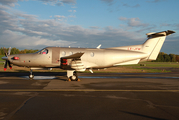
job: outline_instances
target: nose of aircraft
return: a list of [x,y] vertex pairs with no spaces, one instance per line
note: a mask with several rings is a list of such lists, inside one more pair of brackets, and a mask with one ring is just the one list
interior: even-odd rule
[[4,60],[8,60],[8,57],[5,56],[1,58]]

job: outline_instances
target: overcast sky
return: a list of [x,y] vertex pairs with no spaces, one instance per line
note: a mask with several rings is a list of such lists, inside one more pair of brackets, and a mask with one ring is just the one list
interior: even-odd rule
[[102,48],[132,45],[141,44],[147,39],[145,34],[151,32],[158,32],[168,30],[173,30],[177,33],[168,36],[163,46],[161,51],[167,53],[179,54],[179,14],[178,16],[179,8],[179,0],[0,0],[0,47],[15,47],[19,49],[41,49],[46,46],[75,47],[83,47],[94,48],[101,44],[102,44]]

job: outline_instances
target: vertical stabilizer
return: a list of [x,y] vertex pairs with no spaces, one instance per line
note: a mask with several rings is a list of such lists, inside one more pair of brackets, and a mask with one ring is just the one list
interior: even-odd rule
[[169,31],[165,31],[156,33],[148,33],[146,34],[148,38],[146,42],[142,45],[142,52],[147,53],[149,55],[147,59],[148,60],[156,60],[156,59],[158,55],[165,40],[166,36],[170,35],[171,34],[175,33],[174,31],[168,30]]

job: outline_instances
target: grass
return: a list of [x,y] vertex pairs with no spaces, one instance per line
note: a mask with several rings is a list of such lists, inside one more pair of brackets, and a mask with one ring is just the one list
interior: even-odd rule
[[4,55],[0,55],[0,61],[4,61],[2,59],[3,56],[4,58]]
[[[167,69],[175,67],[177,68],[178,66],[171,65],[167,67],[160,66],[156,67],[154,66],[156,65],[152,64],[148,63],[150,64],[149,68],[148,65],[144,66],[140,66],[140,64],[134,65],[128,65],[115,67],[109,68],[105,70],[98,70],[100,71],[95,70],[94,72],[111,72],[115,73],[113,72],[118,73],[161,73],[170,72],[172,71],[168,70]],[[164,65],[169,63],[167,63],[162,63],[162,65],[166,66]],[[144,64],[143,62],[142,64]]]
[[168,67],[179,68],[179,63],[177,62],[144,62],[141,64],[146,64],[147,67]]
[[150,68],[137,68],[135,69],[139,69],[143,72],[152,73],[163,73],[172,72],[170,70],[162,69],[158,69],[152,68],[154,69]]
[[[179,63],[175,62],[144,62],[134,65],[125,65],[125,67],[156,67],[154,68],[158,67],[162,68],[163,67],[168,67],[173,68],[171,67],[175,68],[179,68]],[[147,66],[140,66],[140,64],[144,64]]]

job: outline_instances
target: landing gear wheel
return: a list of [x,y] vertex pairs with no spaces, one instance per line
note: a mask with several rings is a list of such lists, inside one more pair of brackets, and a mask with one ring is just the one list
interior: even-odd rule
[[71,81],[77,81],[78,79],[76,75],[74,75],[70,77]]
[[34,77],[34,76],[32,72],[32,69],[30,69],[30,73],[29,78],[31,81]]
[[34,75],[29,75],[29,79],[33,79],[34,77]]
[[76,71],[75,73],[74,71],[73,76],[70,77],[71,81],[78,81],[78,77]]
[[68,77],[67,81],[80,81],[78,78],[77,72],[74,70],[67,70],[67,79]]

